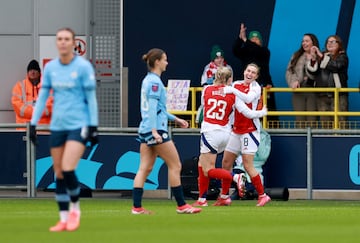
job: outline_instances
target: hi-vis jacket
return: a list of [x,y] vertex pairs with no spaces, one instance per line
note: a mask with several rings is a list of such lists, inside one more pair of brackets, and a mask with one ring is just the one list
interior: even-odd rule
[[[12,97],[11,101],[16,115],[16,123],[25,123],[30,122],[35,104],[38,97],[39,92],[41,84],[33,85],[27,76],[23,81],[18,81],[13,88],[12,93]],[[40,120],[38,124],[49,124],[51,119],[52,108],[53,98],[54,97],[50,96],[46,103],[46,107]]]

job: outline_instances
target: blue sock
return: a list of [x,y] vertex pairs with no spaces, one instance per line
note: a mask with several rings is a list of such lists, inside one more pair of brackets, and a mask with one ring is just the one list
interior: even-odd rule
[[63,171],[63,174],[66,185],[68,195],[69,194],[72,203],[79,201],[80,189],[79,183],[77,177],[75,173],[75,171]]
[[174,196],[178,206],[182,206],[186,204],[185,199],[184,201],[184,196],[182,186],[180,185],[176,187],[171,187],[172,192]]
[[135,208],[139,208],[143,205],[142,204],[143,188],[134,188],[133,191],[133,205]]
[[65,180],[56,178],[56,184],[55,195],[55,199],[58,205],[59,209],[59,211],[67,211],[69,210],[69,206],[70,198],[66,191],[66,187]]

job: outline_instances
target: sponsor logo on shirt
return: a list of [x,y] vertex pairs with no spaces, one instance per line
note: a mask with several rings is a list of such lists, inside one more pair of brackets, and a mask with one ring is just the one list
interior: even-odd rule
[[73,71],[73,73],[72,71],[70,75],[72,79],[76,79],[78,76],[77,72],[75,71]]
[[152,85],[152,90],[153,92],[157,92],[159,90],[159,86],[157,85]]
[[57,80],[53,82],[52,86],[55,88],[73,88],[77,85],[73,82],[69,82],[65,83],[59,80]]

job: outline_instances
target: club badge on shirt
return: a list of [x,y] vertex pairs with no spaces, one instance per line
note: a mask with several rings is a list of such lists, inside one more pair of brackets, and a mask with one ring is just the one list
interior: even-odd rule
[[152,85],[152,90],[153,92],[157,92],[159,90],[159,86],[157,85]]

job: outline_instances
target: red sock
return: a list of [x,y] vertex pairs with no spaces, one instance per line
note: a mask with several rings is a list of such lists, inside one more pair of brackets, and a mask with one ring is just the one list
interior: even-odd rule
[[229,193],[229,189],[231,185],[232,181],[232,176],[230,172],[224,169],[218,168],[213,168],[208,171],[208,175],[210,178],[221,179],[222,181],[222,190],[221,194],[227,195]]
[[260,196],[264,194],[264,188],[262,183],[261,178],[259,174],[257,174],[257,175],[251,178],[251,181],[255,188],[258,193],[259,197]]
[[209,177],[205,176],[204,174],[201,166],[198,166],[198,174],[199,174],[198,178],[199,196],[201,198],[206,198],[209,185]]

